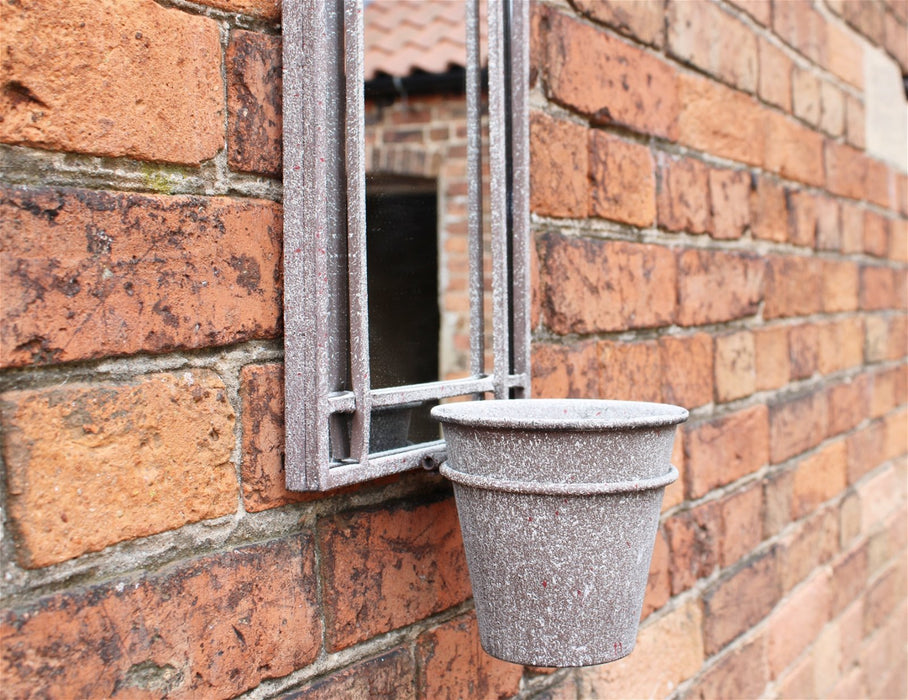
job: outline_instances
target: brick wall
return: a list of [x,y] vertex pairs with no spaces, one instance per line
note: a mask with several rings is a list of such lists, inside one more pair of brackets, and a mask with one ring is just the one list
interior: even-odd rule
[[908,185],[897,133],[883,128],[875,66],[908,73],[908,8],[904,1],[544,2],[533,7],[531,137],[534,258],[534,387],[537,394],[666,400],[692,409],[673,456],[683,478],[666,493],[637,650],[624,661],[587,670],[523,668],[492,659],[480,651],[451,491],[437,476],[409,474],[330,494],[292,494],[282,487],[280,115],[280,5],[274,0],[20,0],[0,5],[5,40],[0,97],[2,320],[0,423],[2,427],[2,695],[229,697],[254,689],[257,697],[590,697],[906,696],[906,502]]

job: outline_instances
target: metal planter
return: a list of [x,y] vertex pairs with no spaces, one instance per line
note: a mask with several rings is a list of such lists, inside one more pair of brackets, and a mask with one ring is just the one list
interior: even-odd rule
[[613,661],[628,655],[634,647],[665,485],[675,481],[679,472],[669,463],[676,426],[689,415],[684,408],[662,404],[617,401],[532,399],[457,403],[434,407],[431,414],[442,423],[449,455],[440,472],[453,482],[483,648],[493,656],[516,663],[540,666],[583,666]]

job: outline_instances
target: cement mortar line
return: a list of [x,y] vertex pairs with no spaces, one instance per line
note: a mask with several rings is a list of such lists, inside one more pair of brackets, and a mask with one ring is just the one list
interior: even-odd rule
[[261,19],[254,16],[226,10],[186,0],[153,0],[162,7],[181,10],[189,14],[204,16],[227,25],[231,29],[236,28],[250,30],[270,34],[280,34],[280,19],[273,20]]
[[[547,691],[555,689],[560,684],[572,677],[576,678],[576,668],[570,667],[563,667],[548,675],[540,674],[534,674],[525,667],[517,694],[513,696],[513,700],[535,700],[541,698]],[[582,700],[579,696],[579,689],[572,700]]]

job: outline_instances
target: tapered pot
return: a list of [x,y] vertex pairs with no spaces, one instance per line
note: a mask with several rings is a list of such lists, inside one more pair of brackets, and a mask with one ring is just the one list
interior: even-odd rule
[[434,407],[431,414],[442,423],[449,456],[440,473],[453,481],[482,644],[489,654],[514,663],[542,666],[583,666],[617,660],[634,648],[665,485],[677,479],[678,472],[669,462],[676,425],[687,419],[688,411],[677,406],[639,402],[531,399],[458,403]]

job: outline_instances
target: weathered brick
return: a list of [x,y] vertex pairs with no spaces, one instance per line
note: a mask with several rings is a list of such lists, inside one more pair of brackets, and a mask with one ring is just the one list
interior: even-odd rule
[[841,90],[830,82],[823,80],[820,86],[821,114],[819,124],[820,128],[829,135],[835,137],[841,136],[844,130],[845,110],[845,95]]
[[764,318],[769,319],[807,315],[817,312],[822,306],[821,291],[822,293],[821,264],[819,260],[808,257],[770,255],[766,261]]
[[742,490],[725,497],[719,503],[722,526],[722,537],[720,542],[719,563],[722,568],[731,566],[743,558],[762,542],[763,490],[759,481]]
[[588,333],[667,325],[673,319],[676,302],[675,288],[676,270],[674,254],[662,246],[566,237],[552,233],[541,237],[542,248],[543,309],[547,323],[555,333]]
[[684,62],[688,62],[719,79],[747,92],[755,92],[757,86],[758,64],[756,35],[742,22],[716,5],[709,3],[672,0],[668,3],[667,36],[669,53]]
[[596,343],[591,341],[572,345],[561,345],[537,343],[533,345],[532,360],[532,371],[533,394],[540,397],[559,398],[595,398],[602,395],[608,398],[617,398],[609,395],[604,387],[600,388],[599,367]]
[[858,307],[859,283],[859,269],[856,263],[849,261],[823,260],[822,265],[822,298],[823,310],[827,312],[855,311]]
[[419,676],[417,697],[430,700],[435,698],[452,700],[469,697],[508,697],[516,693],[523,671],[523,667],[493,658],[481,650],[475,614],[471,612],[438,626],[420,635],[416,643],[416,655],[422,670]]
[[144,0],[30,0],[3,6],[2,20],[5,46],[0,95],[0,142],[57,150],[196,165],[215,156],[223,144],[223,83],[220,72],[219,30],[214,20]]
[[716,239],[727,240],[740,238],[749,225],[751,220],[750,203],[751,178],[749,172],[743,170],[710,169],[709,174],[710,206],[712,215],[713,226],[711,234]]
[[845,489],[847,482],[847,463],[846,444],[844,440],[839,440],[826,446],[818,452],[806,458],[799,463],[794,474],[792,500],[792,519],[797,520],[814,511],[824,502],[836,496]]
[[661,402],[663,398],[663,381],[662,358],[659,344],[655,341],[628,343],[604,341],[600,344],[600,361],[602,376],[602,397],[613,399]]
[[751,194],[751,210],[753,214],[752,229],[753,234],[756,238],[780,242],[786,241],[788,236],[789,220],[788,199],[786,191],[780,184],[766,177],[758,177],[757,182],[757,187]]
[[786,116],[770,110],[763,110],[762,119],[762,126],[765,132],[765,152],[762,160],[765,168],[786,178],[816,186],[822,186],[824,181],[823,160],[823,140],[821,135]]
[[818,342],[819,346],[818,369],[823,374],[829,374],[861,365],[864,359],[864,320],[858,316],[825,323],[818,324]]
[[660,47],[664,44],[664,6],[662,0],[570,0],[572,4],[581,14],[615,29],[620,33],[635,38],[644,43]]
[[756,389],[757,374],[756,370],[754,334],[748,330],[717,337],[715,343],[715,385],[717,402],[726,402],[745,397],[753,393]]
[[281,13],[281,4],[280,0],[198,0],[199,3],[230,12],[234,12],[249,15],[258,19],[271,20],[276,20],[280,19]]
[[779,401],[770,406],[770,458],[772,463],[779,463],[803,452],[820,443],[827,434],[828,414],[828,407],[825,400],[825,394],[821,392],[814,392],[801,396]]
[[855,199],[862,199],[866,190],[867,168],[867,160],[863,155],[861,151],[849,145],[827,140],[824,151],[824,157],[826,169],[826,188],[834,194]]
[[887,257],[889,250],[889,223],[887,219],[872,211],[867,211],[864,215],[863,240],[863,251],[869,255],[880,257]]
[[270,202],[219,197],[157,196],[63,188],[29,188],[0,189],[0,211],[6,223],[0,236],[3,334],[0,349],[3,364],[50,363],[126,354],[212,346],[277,335],[280,331],[282,226],[279,206]]
[[872,311],[903,307],[903,301],[900,297],[898,274],[894,269],[888,267],[869,265],[863,265],[860,271],[860,282],[859,301],[861,309]]
[[0,397],[0,414],[4,435],[3,453],[7,474],[9,516],[18,535],[19,558],[24,567],[39,567],[62,561],[121,542],[231,513],[237,508],[237,484],[232,461],[234,416],[223,381],[207,370],[149,375],[128,383],[71,384],[7,392]]
[[669,64],[621,40],[560,13],[554,11],[550,18],[549,42],[547,47],[548,91],[552,99],[592,117],[597,124],[613,124],[671,139],[675,137],[679,104],[674,71]]
[[684,74],[678,75],[678,97],[681,107],[678,117],[678,142],[717,156],[753,165],[763,165],[766,131],[765,119],[768,111],[760,106],[752,97],[702,77]]
[[635,649],[629,656],[612,663],[582,670],[579,697],[588,698],[612,697],[619,698],[633,698],[654,697],[670,693],[682,683],[696,674],[703,664],[704,656],[702,629],[704,618],[698,602],[689,598],[674,610],[649,624],[643,626],[639,633]]
[[760,37],[758,47],[759,71],[758,94],[764,100],[788,112],[792,110],[792,73],[794,65],[792,60],[782,51],[763,37]]
[[817,324],[808,323],[794,326],[789,329],[789,352],[791,379],[795,380],[809,378],[817,371],[819,356],[819,333]]
[[827,40],[826,33],[827,23],[824,17],[817,12],[810,3],[802,2],[782,2],[773,4],[773,30],[781,39],[813,61],[824,65],[827,54]]
[[657,205],[659,226],[670,231],[684,231],[690,233],[706,233],[712,230],[711,204],[709,190],[709,168],[702,162],[692,158],[679,159],[660,153],[658,157],[659,172]]
[[656,536],[641,616],[641,620],[646,618],[654,611],[662,607],[669,600],[671,593],[671,580],[669,572],[670,552],[664,531],[660,528]]
[[699,579],[709,577],[719,563],[719,549],[722,538],[722,528],[721,513],[716,502],[710,502],[691,510],[675,514],[666,521],[664,526],[668,542],[669,552],[669,569],[672,596],[691,588]]
[[801,190],[785,190],[788,210],[787,233],[788,240],[795,245],[813,248],[816,242],[817,224],[817,198],[814,194]]
[[750,560],[746,564],[714,583],[703,595],[703,621],[704,647],[707,655],[713,654],[764,618],[778,601],[781,593],[780,589],[776,546]]
[[845,118],[844,129],[846,142],[852,146],[859,149],[863,149],[866,144],[866,136],[865,113],[863,102],[859,99],[850,95],[846,95],[845,102]]
[[768,414],[765,406],[760,405],[749,408],[689,429],[685,434],[686,472],[688,497],[694,499],[702,497],[714,488],[727,484],[756,471],[767,463],[769,454],[768,427]]
[[790,523],[793,476],[793,469],[776,470],[763,478],[763,500],[764,504],[763,519],[763,534],[765,538],[773,537],[778,534]]
[[764,278],[764,261],[754,255],[689,249],[678,253],[678,304],[677,323],[686,326],[723,322],[752,315],[756,312],[763,298]]
[[652,155],[648,148],[593,129],[589,134],[589,211],[591,215],[644,227],[652,226],[656,215],[654,165]]
[[769,620],[768,643],[768,658],[771,677],[776,679],[806,647],[814,641],[830,617],[831,584],[829,574],[825,572],[820,572],[795,591],[792,595],[774,611]]
[[532,112],[530,116],[530,209],[539,215],[559,217],[585,217],[588,210],[588,185],[587,176],[589,169],[586,128],[568,121],[554,119],[540,112]]
[[849,431],[856,426],[868,415],[869,397],[869,383],[865,376],[860,376],[829,388],[827,394],[828,408],[828,424],[827,429],[828,435],[833,436]]
[[416,675],[416,668],[408,649],[400,646],[378,656],[358,662],[349,667],[308,684],[303,690],[284,695],[285,700],[333,700],[337,698],[415,698],[414,679]]
[[721,655],[716,662],[703,676],[690,692],[689,696],[698,700],[714,700],[718,698],[751,698],[760,697],[769,679],[767,662],[766,635],[762,633],[753,639]]
[[662,395],[664,401],[684,406],[691,409],[711,402],[713,398],[713,344],[711,336],[705,333],[700,333],[695,335],[681,337],[667,336],[659,339],[662,373]]
[[877,371],[870,377],[871,387],[869,415],[874,418],[882,416],[900,404],[905,403],[906,379],[906,365]]
[[0,636],[4,651],[0,667],[5,692],[14,696],[77,697],[148,696],[228,698],[255,687],[264,679],[284,676],[314,661],[320,648],[321,628],[317,612],[317,588],[312,541],[308,534],[246,547],[175,565],[154,573],[49,595],[26,607],[5,611],[0,618]]
[[821,113],[821,96],[820,79],[812,70],[795,67],[792,77],[793,105],[793,112],[795,116],[815,127],[819,124]]
[[227,137],[229,166],[234,170],[279,176],[281,169],[282,109],[282,66],[280,37],[253,32],[238,30],[232,33],[225,57],[227,85],[228,128]]
[[780,564],[779,577],[783,592],[790,591],[813,572],[818,567],[831,560],[838,552],[839,533],[837,513],[835,507],[827,507],[820,511],[812,514],[784,533],[779,542],[780,556]]
[[757,391],[776,389],[786,385],[790,379],[790,365],[788,343],[788,329],[784,326],[765,328],[754,331],[754,343],[756,382],[755,387]]
[[341,649],[374,636],[409,624],[462,602],[470,596],[470,588],[455,507],[452,499],[424,505],[402,504],[373,511],[346,512],[324,519],[319,526],[319,544],[322,554],[324,586],[324,604],[328,645],[333,650]]
[[840,209],[841,225],[840,240],[839,249],[844,253],[860,253],[863,249],[863,234],[864,210],[856,204],[848,202],[843,202]]
[[842,246],[841,214],[838,202],[834,198],[819,196],[816,202],[817,219],[816,224],[816,248],[822,250],[841,250]]

